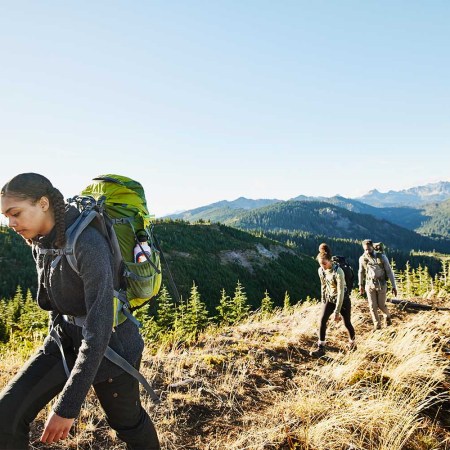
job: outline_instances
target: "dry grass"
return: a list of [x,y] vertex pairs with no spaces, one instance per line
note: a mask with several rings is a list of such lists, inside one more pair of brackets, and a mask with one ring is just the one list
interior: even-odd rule
[[[146,396],[143,401],[158,429],[163,448],[169,450],[194,449],[202,450],[287,449],[330,450],[450,450],[450,430],[449,361],[447,352],[450,340],[449,312],[408,313],[390,306],[394,313],[394,326],[372,334],[368,310],[364,300],[354,300],[353,321],[358,334],[358,349],[350,353],[345,352],[346,334],[342,324],[332,325],[329,331],[327,357],[316,361],[307,353],[316,341],[315,329],[320,306],[311,304],[296,306],[291,312],[278,311],[268,318],[255,314],[248,321],[234,328],[209,330],[190,348],[176,345],[147,350],[144,356],[143,372],[161,393],[163,403],[155,408]],[[31,448],[117,450],[126,448],[114,436],[104,420],[93,393],[88,397],[73,434],[64,445],[43,446],[36,442]],[[0,380],[2,386],[20,366],[25,352],[2,354]],[[45,417],[45,410],[34,424],[33,439],[37,439]]]

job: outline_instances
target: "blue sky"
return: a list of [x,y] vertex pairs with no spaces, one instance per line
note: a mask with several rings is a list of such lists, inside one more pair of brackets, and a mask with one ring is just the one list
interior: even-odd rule
[[450,2],[446,1],[213,1],[178,1],[99,1],[91,2],[21,1],[0,3],[0,184],[20,172],[35,171],[48,176],[66,197],[79,192],[97,174],[118,173],[138,179],[146,189],[151,212],[159,215],[236,197],[288,199],[302,194],[359,196],[373,188],[397,190],[441,180],[450,181],[450,74],[449,41]]

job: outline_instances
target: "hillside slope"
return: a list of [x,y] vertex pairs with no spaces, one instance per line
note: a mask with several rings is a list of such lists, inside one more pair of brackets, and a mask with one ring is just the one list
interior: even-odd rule
[[[155,422],[164,450],[284,450],[296,448],[314,450],[446,450],[450,439],[449,350],[450,331],[448,327],[449,313],[436,311],[413,313],[390,306],[393,316],[393,327],[372,333],[366,300],[353,299],[353,322],[357,331],[358,349],[352,353],[345,352],[345,333],[342,323],[329,328],[327,357],[317,360],[310,357],[308,351],[316,342],[315,329],[320,305],[305,304],[288,311],[279,311],[269,317],[253,316],[245,322],[233,328],[212,329],[201,336],[197,344],[188,348],[176,345],[170,348],[149,346],[143,360],[143,373],[156,387],[162,398],[162,404],[155,408],[148,399],[144,404]],[[51,448],[70,450],[123,450],[123,445],[111,435],[95,398],[92,392],[88,397],[75,427],[76,435],[63,444],[56,444]],[[11,351],[3,355],[0,370],[0,388],[22,363],[20,356]],[[40,414],[32,429],[32,438],[37,440],[45,419],[45,412]]]
[[299,231],[346,239],[361,240],[369,237],[375,241],[381,241],[393,248],[409,252],[412,249],[430,251],[435,249],[445,253],[450,252],[450,240],[440,239],[434,240],[393,224],[385,220],[377,219],[367,214],[359,214],[325,202],[310,202],[289,201],[250,211],[240,215],[226,223],[240,228],[267,231]]
[[[311,296],[316,297],[320,294],[317,282],[311,283],[311,279],[315,280],[317,273],[317,265],[313,258],[299,254],[288,247],[276,241],[255,236],[243,231],[223,225],[191,224],[184,222],[163,221],[155,224],[155,233],[168,260],[177,285],[185,299],[189,294],[193,280],[199,287],[199,291],[211,312],[219,302],[222,287],[230,295],[234,290],[238,279],[245,288],[250,303],[254,308],[258,307],[266,289],[278,305],[282,304],[286,290],[295,301]],[[163,265],[164,280],[170,291],[170,285]]]
[[425,205],[423,214],[428,218],[417,228],[417,232],[428,235],[442,235],[450,238],[450,199],[445,202],[434,204]]
[[279,202],[281,200],[273,199],[260,199],[254,200],[241,197],[233,201],[224,200],[200,207],[179,213],[167,215],[165,218],[174,219],[179,219],[194,222],[200,220],[210,220],[213,222],[224,222],[224,221],[248,210],[255,209]]
[[[198,286],[200,294],[211,312],[215,312],[215,307],[219,302],[221,291],[223,287],[229,295],[233,293],[238,279],[244,287],[250,303],[254,308],[258,307],[266,289],[276,304],[281,305],[286,291],[297,301],[308,296],[316,297],[319,293],[318,282],[310,283],[311,278],[316,276],[317,266],[313,258],[295,252],[287,246],[273,240],[257,237],[245,232],[221,225],[191,224],[184,222],[161,221],[155,224],[155,233],[168,260],[169,266],[181,295],[186,299],[189,295],[193,282]],[[12,298],[18,284],[24,290],[31,288],[34,292],[36,288],[36,273],[30,249],[21,237],[10,231],[0,233],[0,247],[2,251],[0,258],[1,281],[0,288],[0,298]],[[167,267],[163,264],[163,282],[174,295],[169,280]]]

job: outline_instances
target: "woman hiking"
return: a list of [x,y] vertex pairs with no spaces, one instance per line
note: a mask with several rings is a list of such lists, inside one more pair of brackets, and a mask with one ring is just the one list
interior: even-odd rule
[[328,320],[332,315],[336,323],[340,321],[342,316],[344,320],[344,324],[347,329],[349,338],[348,350],[353,350],[356,348],[355,341],[355,331],[351,323],[351,306],[349,293],[346,289],[344,272],[338,264],[333,263],[331,251],[330,247],[323,242],[319,247],[319,252],[317,256],[317,260],[320,266],[318,272],[321,283],[321,294],[322,308],[319,329],[319,338],[316,350],[310,352],[310,356],[321,357],[325,355],[325,347],[326,329]]
[[[138,381],[118,366],[103,357],[108,345],[134,367],[139,368],[144,344],[136,326],[128,320],[113,329],[113,271],[112,256],[108,242],[95,227],[87,227],[78,239],[75,254],[78,263],[79,275],[70,267],[65,257],[61,258],[57,265],[51,265],[54,258],[51,253],[39,250],[65,248],[65,230],[80,216],[76,208],[65,204],[62,194],[44,176],[33,173],[23,173],[11,179],[0,191],[1,212],[8,219],[8,225],[24,238],[31,247],[38,274],[37,304],[43,309],[49,311],[51,332],[42,345],[0,394],[0,450],[28,450],[30,424],[38,414],[55,396],[59,396],[47,418],[40,440],[46,443],[56,442],[67,437],[91,385],[92,385],[106,416],[106,420],[129,450],[159,450],[160,446],[155,428],[148,415],[141,405]],[[75,324],[70,318],[86,316],[82,327]],[[55,332],[59,338],[65,357],[65,362],[54,336]],[[64,364],[68,366],[70,373],[66,375]]]

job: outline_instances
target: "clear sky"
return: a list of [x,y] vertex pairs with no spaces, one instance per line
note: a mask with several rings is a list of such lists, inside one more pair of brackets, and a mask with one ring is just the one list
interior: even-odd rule
[[358,196],[375,187],[382,191],[403,189],[440,180],[450,180],[450,1],[422,1],[264,1],[243,0],[211,1],[0,1],[0,185],[19,172],[35,171],[47,175],[66,197],[79,192],[97,174],[118,173],[138,179],[146,189],[151,213],[159,215],[236,197],[288,199],[302,194]]

